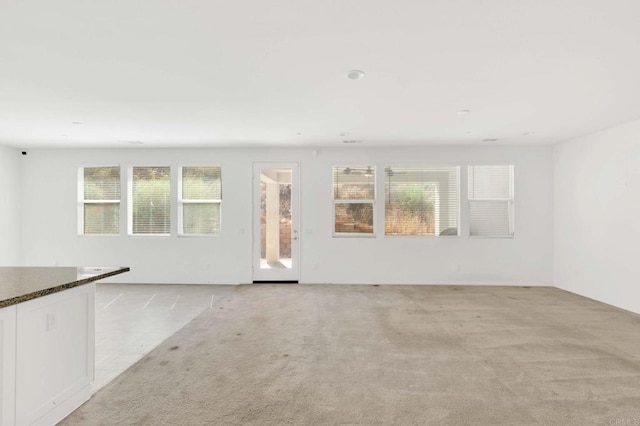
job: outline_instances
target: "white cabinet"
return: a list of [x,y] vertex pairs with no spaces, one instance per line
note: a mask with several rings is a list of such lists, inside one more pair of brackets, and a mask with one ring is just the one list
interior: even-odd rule
[[90,383],[94,376],[95,318],[95,283],[90,283],[20,303],[0,310],[0,350],[2,372],[0,394],[1,426],[44,425],[49,426],[57,423],[90,398]]
[[94,376],[95,318],[95,284],[91,283],[28,301],[17,305],[17,346],[16,379],[16,425],[53,425],[65,417],[90,397],[90,383]]
[[0,425],[11,425],[15,423],[15,377],[16,347],[16,306],[11,306],[0,309]]

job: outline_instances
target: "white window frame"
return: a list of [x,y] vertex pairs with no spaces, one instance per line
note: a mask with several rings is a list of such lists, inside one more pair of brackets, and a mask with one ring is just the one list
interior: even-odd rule
[[[77,192],[78,210],[77,208],[78,218],[77,222],[78,226],[77,231],[78,236],[87,237],[120,237],[122,230],[122,217],[121,213],[122,201],[122,168],[120,164],[110,164],[108,165],[86,165],[78,167]],[[119,200],[94,200],[84,199],[84,172],[86,168],[110,168],[112,167],[118,167],[120,170],[120,182],[121,188]],[[118,232],[113,234],[86,234],[84,231],[84,215],[85,204],[102,204],[118,204],[120,219]]]
[[[468,238],[493,239],[514,239],[516,226],[515,221],[515,180],[516,168],[513,163],[507,163],[496,162],[492,163],[475,163],[467,165],[467,197],[468,221]],[[512,169],[510,185],[510,191],[511,197],[507,198],[473,198],[469,197],[470,182],[469,173],[469,167],[475,167],[478,166],[510,166]],[[494,201],[500,201],[507,202],[509,210],[510,220],[512,227],[510,235],[471,235],[471,201],[485,201],[489,202]]]
[[[377,164],[370,163],[372,164],[360,165],[349,164],[345,166],[343,165],[332,165],[331,169],[332,181],[331,189],[333,203],[331,224],[332,222],[332,237],[337,238],[375,238],[378,227],[377,221],[378,215],[376,204],[378,192],[378,169]],[[334,180],[335,176],[334,170],[336,167],[341,168],[365,168],[370,166],[374,168],[373,185],[374,183],[374,194],[373,199],[336,199],[335,196]],[[360,233],[336,232],[335,229],[336,207],[339,204],[372,204],[373,224],[373,233]]]
[[141,237],[164,238],[169,237],[173,234],[171,233],[173,218],[173,213],[170,213],[170,232],[163,234],[134,234],[133,231],[133,168],[169,168],[170,172],[170,208],[174,207],[173,199],[172,199],[171,194],[173,187],[173,167],[169,164],[160,164],[144,165],[136,164],[128,167],[127,176],[127,235],[134,238]]
[[[222,198],[218,199],[201,199],[195,200],[187,199],[183,199],[183,168],[203,167],[220,168],[221,192],[222,196],[222,167],[219,165],[184,165],[179,167],[178,182],[178,237],[184,238],[219,237],[222,233]],[[184,204],[220,204],[220,217],[219,232],[212,234],[184,234],[184,215],[183,208]]]

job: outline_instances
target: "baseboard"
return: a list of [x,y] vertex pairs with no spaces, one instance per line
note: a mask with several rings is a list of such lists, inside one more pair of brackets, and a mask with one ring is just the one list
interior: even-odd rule
[[88,384],[70,396],[42,417],[32,423],[35,426],[48,426],[55,425],[74,411],[90,398],[90,385]]

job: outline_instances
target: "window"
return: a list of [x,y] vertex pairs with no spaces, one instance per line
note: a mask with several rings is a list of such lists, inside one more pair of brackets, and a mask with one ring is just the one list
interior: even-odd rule
[[459,167],[385,167],[385,235],[458,236],[458,185]]
[[474,165],[468,167],[468,189],[470,232],[470,236],[495,237],[512,237],[514,233],[514,165]]
[[182,167],[179,189],[180,217],[180,235],[219,235],[220,231],[221,191],[221,167]]
[[171,203],[170,192],[170,167],[132,167],[130,181],[130,190],[129,235],[170,235],[170,207]]
[[112,167],[86,167],[80,169],[80,178],[81,184],[79,192],[80,203],[79,226],[79,235],[120,235],[120,203],[121,193],[120,170],[119,166]]
[[334,235],[374,235],[375,175],[375,170],[374,166],[354,167],[334,166],[333,171],[334,179],[333,183],[334,201]]

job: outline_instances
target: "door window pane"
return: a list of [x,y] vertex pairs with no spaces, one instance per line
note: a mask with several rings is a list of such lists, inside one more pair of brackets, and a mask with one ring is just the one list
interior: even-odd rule
[[262,169],[261,174],[261,205],[260,220],[261,242],[260,265],[261,269],[278,268],[292,269],[292,231],[291,227],[292,219],[291,193],[292,189],[291,183],[292,173],[291,169]]

